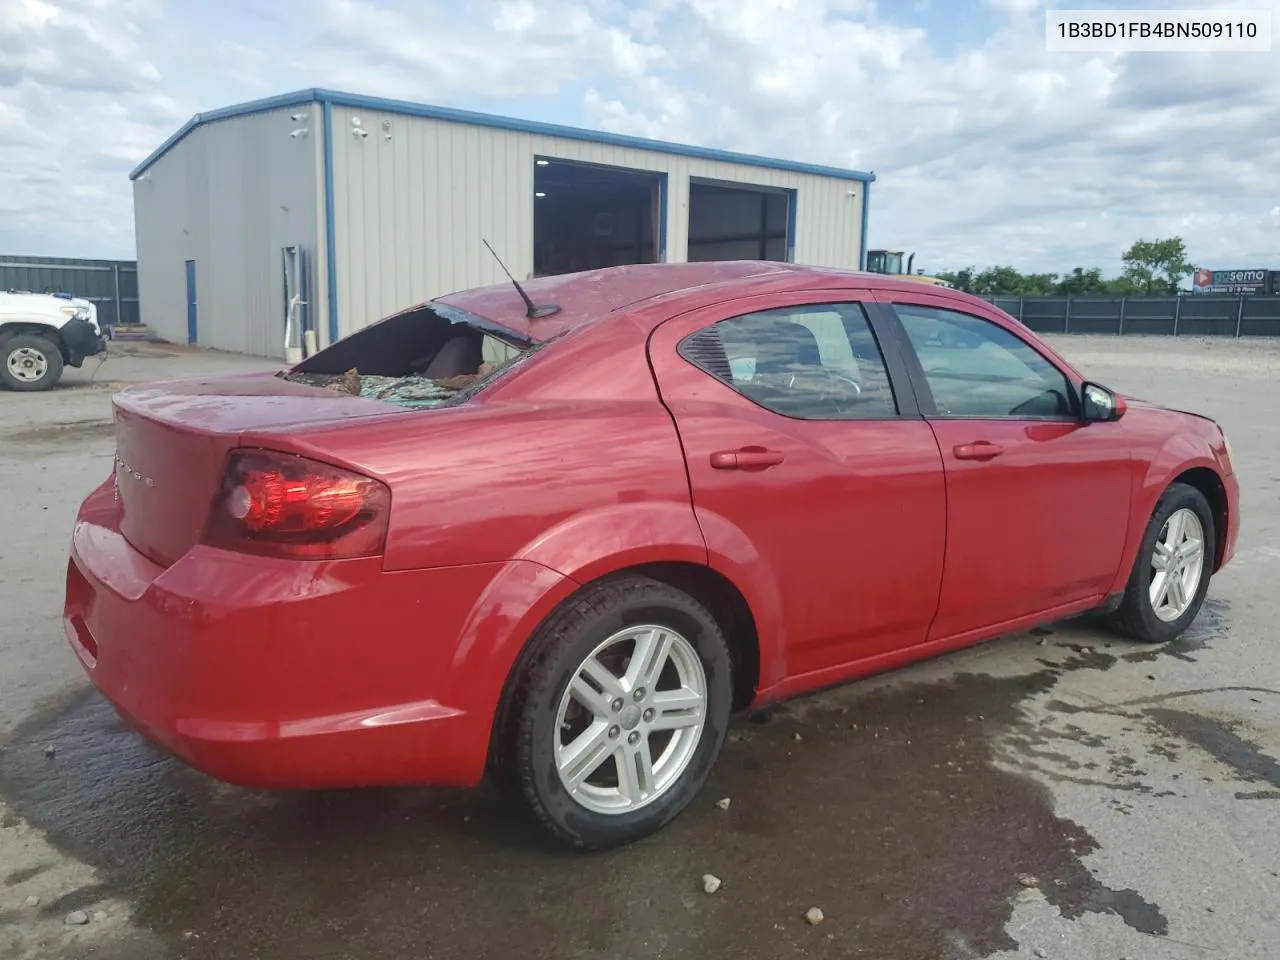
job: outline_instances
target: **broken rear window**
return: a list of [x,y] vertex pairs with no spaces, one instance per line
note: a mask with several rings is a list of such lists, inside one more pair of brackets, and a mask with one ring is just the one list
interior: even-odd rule
[[462,401],[533,349],[533,344],[513,332],[455,308],[437,304],[425,304],[384,319],[345,338],[281,374],[286,380],[417,409],[428,409]]

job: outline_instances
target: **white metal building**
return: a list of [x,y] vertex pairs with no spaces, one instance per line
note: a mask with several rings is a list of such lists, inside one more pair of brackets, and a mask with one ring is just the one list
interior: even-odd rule
[[307,90],[196,115],[132,172],[141,319],[167,340],[282,358],[286,344],[300,346],[308,329],[321,347],[397,310],[455,290],[499,282],[505,277],[482,241],[488,240],[517,278],[625,263],[764,258],[855,269],[866,265],[867,193],[875,175],[317,89]]

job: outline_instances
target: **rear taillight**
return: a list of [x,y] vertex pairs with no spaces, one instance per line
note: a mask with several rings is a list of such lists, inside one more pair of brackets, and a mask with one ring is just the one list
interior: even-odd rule
[[216,499],[206,537],[207,544],[231,550],[299,559],[336,559],[379,555],[384,549],[389,517],[390,491],[377,480],[301,456],[265,450],[239,450],[230,454],[223,483]]

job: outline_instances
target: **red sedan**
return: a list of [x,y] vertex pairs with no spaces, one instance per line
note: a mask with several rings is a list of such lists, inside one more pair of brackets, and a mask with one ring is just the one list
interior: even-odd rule
[[93,682],[135,728],[194,767],[234,784],[302,788],[430,783],[473,786],[489,772],[557,838],[587,849],[626,843],[662,827],[697,794],[720,750],[731,713],[1077,613],[1102,612],[1138,641],[1166,642],[1186,629],[1237,541],[1239,490],[1226,437],[1211,419],[1126,398],[1086,379],[1037,337],[980,298],[886,277],[758,262],[624,267],[457,293],[394,315],[279,373],[138,386],[116,396],[117,467],[80,509],[67,570],[65,632]]

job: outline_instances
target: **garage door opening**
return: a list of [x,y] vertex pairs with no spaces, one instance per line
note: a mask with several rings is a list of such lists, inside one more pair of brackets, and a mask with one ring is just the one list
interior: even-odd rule
[[791,191],[693,181],[690,187],[688,261],[695,262],[726,260],[755,260],[790,261],[794,257],[791,224],[794,199]]
[[534,264],[537,277],[617,265],[655,263],[663,258],[661,227],[666,175],[628,169],[538,158],[535,162]]

